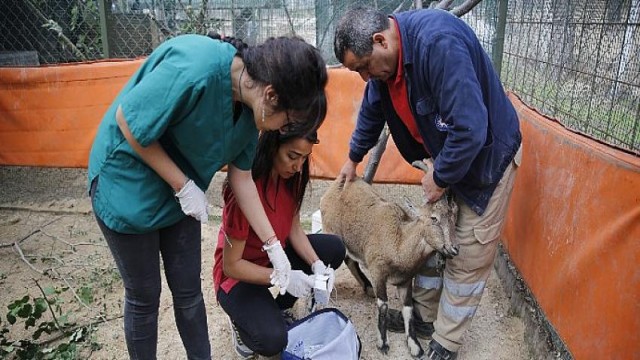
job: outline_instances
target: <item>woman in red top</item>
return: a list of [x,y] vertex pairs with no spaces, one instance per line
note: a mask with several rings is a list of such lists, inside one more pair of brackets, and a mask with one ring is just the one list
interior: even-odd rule
[[331,285],[335,277],[334,272],[343,262],[345,255],[345,246],[339,237],[327,234],[316,234],[306,235],[301,226],[299,212],[309,178],[309,158],[313,145],[318,142],[316,132],[303,136],[291,132],[283,134],[278,131],[263,132],[260,137],[252,169],[252,173],[263,207],[276,233],[275,239],[280,239],[292,267],[287,293],[274,298],[269,289],[273,270],[262,242],[253,231],[238,205],[228,185],[223,187],[224,209],[215,256],[214,283],[218,301],[229,317],[232,325],[234,345],[237,353],[246,358],[259,354],[266,356],[277,355],[287,344],[287,323],[283,314],[294,305],[297,298],[308,296],[314,284],[313,274],[329,275]]

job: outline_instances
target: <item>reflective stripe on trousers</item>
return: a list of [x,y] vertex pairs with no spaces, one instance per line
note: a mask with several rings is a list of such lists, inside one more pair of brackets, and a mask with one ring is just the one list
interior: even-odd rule
[[451,259],[447,259],[445,269],[442,276],[427,262],[414,281],[413,298],[417,309],[425,321],[433,321],[435,330],[433,338],[450,351],[458,351],[463,334],[469,327],[479,304],[494,261],[498,243],[521,155],[520,149],[505,172],[483,215],[479,216],[461,201],[457,201],[459,208],[458,219],[456,223],[456,242],[459,247],[459,254]]

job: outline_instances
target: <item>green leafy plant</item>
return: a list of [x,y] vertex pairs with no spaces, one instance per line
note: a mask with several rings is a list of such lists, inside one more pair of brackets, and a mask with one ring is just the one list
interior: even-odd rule
[[[94,331],[93,325],[79,326],[69,320],[69,312],[64,310],[64,302],[60,296],[69,288],[41,288],[38,284],[42,297],[32,297],[28,295],[14,301],[7,306],[6,323],[0,318],[0,358],[27,359],[75,359],[81,347],[89,346],[92,351],[100,346],[90,340]],[[78,296],[89,304],[94,299],[90,288],[84,286],[79,292]],[[19,339],[12,339],[12,330],[17,329],[22,325],[29,335],[28,337]],[[41,340],[44,334],[48,335],[48,340]],[[46,316],[47,312],[51,316]]]
[[70,13],[71,17],[70,22],[70,32],[71,36],[75,42],[75,46],[88,58],[92,58],[97,55],[100,56],[101,48],[100,23],[100,19],[98,6],[95,0],[84,0],[82,1],[76,1],[71,8]]

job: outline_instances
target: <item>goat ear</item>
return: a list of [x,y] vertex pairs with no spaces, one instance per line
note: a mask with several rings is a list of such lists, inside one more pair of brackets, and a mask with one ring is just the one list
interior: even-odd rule
[[[428,161],[427,159],[423,160],[416,160],[411,163],[412,166],[421,170],[426,173],[429,171],[429,166],[425,161],[429,162]],[[433,162],[430,162],[430,165],[433,166]]]
[[427,166],[432,167],[433,169],[434,165],[434,161],[433,158],[425,158],[427,159],[423,159],[423,162],[427,164]]
[[444,195],[446,198],[447,205],[455,212],[453,213],[457,213],[458,207],[456,202],[454,196],[453,192],[449,189],[447,189]]
[[449,200],[449,204],[452,210],[452,213],[457,216],[459,208],[458,209],[458,205],[453,198],[450,198]]

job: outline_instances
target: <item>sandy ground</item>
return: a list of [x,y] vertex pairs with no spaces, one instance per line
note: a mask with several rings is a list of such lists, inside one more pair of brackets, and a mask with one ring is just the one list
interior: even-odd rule
[[[81,325],[94,323],[96,328],[94,340],[100,349],[81,348],[78,359],[127,359],[122,327],[122,284],[108,249],[91,213],[90,205],[85,193],[86,172],[81,169],[51,169],[12,167],[0,167],[0,304],[1,325],[6,325],[6,308],[10,303],[28,294],[33,297],[42,296],[38,286],[68,289],[55,296],[59,302],[61,313],[68,313],[70,319]],[[525,342],[524,325],[520,319],[510,314],[509,301],[494,271],[486,287],[482,302],[471,328],[466,334],[458,360],[508,360],[531,359]],[[363,344],[362,359],[410,359],[404,335],[389,333],[390,351],[386,357],[375,348],[375,302],[363,293],[346,268],[342,267],[337,272],[336,290],[332,297],[331,306],[338,308],[350,318],[355,325]],[[211,276],[217,221],[203,226],[203,244],[202,284],[207,307],[209,331],[214,359],[236,359],[231,344],[230,331],[224,313],[216,302]],[[174,321],[170,292],[165,282],[160,305],[158,359],[186,359]],[[303,223],[310,228],[312,212],[316,210],[326,182],[314,180],[312,190],[302,207]],[[391,197],[406,197],[416,200],[419,195],[415,186],[377,186],[382,193]],[[208,192],[214,215],[220,213],[219,188],[224,175],[217,175]],[[13,326],[10,333],[13,339],[31,335],[21,326]],[[72,292],[89,294],[90,301],[81,302]],[[392,307],[399,308],[399,303],[395,291],[390,291]],[[299,316],[304,315],[304,307],[299,303],[295,310]]]

